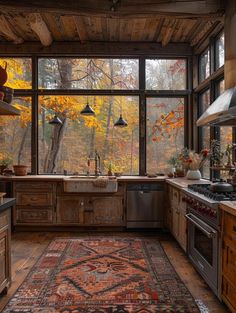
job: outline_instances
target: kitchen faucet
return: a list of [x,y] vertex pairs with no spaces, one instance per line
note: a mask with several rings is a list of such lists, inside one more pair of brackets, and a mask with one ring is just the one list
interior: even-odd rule
[[87,174],[89,177],[90,173],[90,161],[93,160],[94,160],[95,169],[94,170],[94,174],[95,176],[99,176],[101,174],[101,170],[100,166],[101,166],[100,160],[100,156],[97,151],[96,149],[95,152],[95,157],[93,158],[90,157],[92,156],[89,156],[88,161],[88,169]]

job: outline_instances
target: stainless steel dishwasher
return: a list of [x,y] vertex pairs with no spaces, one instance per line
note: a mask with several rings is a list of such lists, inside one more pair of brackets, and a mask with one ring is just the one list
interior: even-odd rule
[[127,185],[127,228],[158,228],[164,226],[164,188],[165,188],[163,183],[131,183]]

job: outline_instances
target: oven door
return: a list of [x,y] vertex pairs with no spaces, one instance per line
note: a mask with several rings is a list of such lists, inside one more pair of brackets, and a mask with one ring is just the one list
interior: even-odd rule
[[191,213],[187,213],[186,217],[188,221],[188,253],[189,257],[193,263],[196,268],[217,296],[218,276],[218,232],[213,228],[204,222],[195,215]]

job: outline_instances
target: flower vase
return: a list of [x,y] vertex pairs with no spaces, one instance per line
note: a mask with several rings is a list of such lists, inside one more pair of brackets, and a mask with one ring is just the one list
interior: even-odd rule
[[187,176],[187,179],[193,180],[197,180],[201,179],[201,174],[200,170],[188,170],[187,173],[186,178]]

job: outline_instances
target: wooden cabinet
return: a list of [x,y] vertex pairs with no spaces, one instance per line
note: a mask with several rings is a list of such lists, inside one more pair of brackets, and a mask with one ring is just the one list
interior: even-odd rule
[[80,196],[74,195],[72,196],[58,196],[57,201],[57,224],[66,225],[78,225],[85,226],[89,225],[110,226],[124,226],[124,219],[123,198],[118,196],[99,196],[95,197],[89,196]]
[[229,213],[223,211],[222,218],[222,226],[223,224],[222,233],[222,248],[223,246],[222,253],[222,298],[232,311],[232,312],[236,312],[236,216]]
[[56,217],[57,215],[56,222],[58,224],[70,225],[79,224],[83,224],[84,220],[83,214],[84,204],[84,198],[79,196],[58,196],[57,199],[57,206]]
[[108,226],[106,225],[115,226],[122,226],[124,225],[124,221],[123,198],[121,197],[92,197],[90,201],[92,205],[88,206],[89,210],[89,213],[87,218],[86,209],[85,210],[85,223],[97,225],[101,225]]
[[13,217],[14,225],[36,225],[40,226],[45,225],[53,225],[55,219],[56,197],[56,184],[49,182],[15,182],[13,190],[14,190],[14,195],[16,199],[16,205],[14,209],[14,213]]
[[186,251],[187,243],[187,224],[185,214],[186,216],[186,205],[184,201],[183,200],[184,196],[181,190],[172,186],[168,186],[168,193],[169,199],[168,204],[166,222],[167,220],[167,225],[175,238],[184,250],[185,251]]
[[10,264],[11,260],[10,247],[10,209],[8,209],[0,213],[0,293],[5,292],[6,292],[10,284],[11,280],[11,269]]

